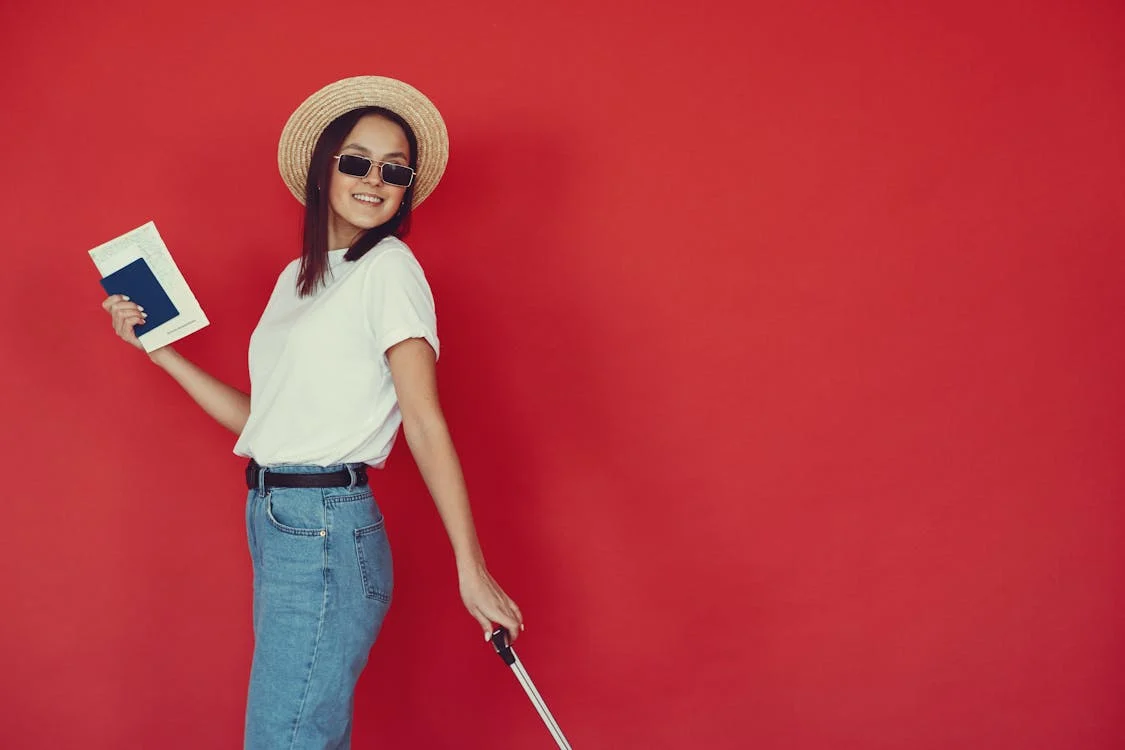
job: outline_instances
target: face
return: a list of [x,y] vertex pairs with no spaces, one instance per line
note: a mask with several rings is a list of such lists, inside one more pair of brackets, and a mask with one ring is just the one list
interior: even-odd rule
[[[329,248],[334,249],[348,247],[359,234],[389,221],[399,209],[407,188],[387,184],[382,181],[379,166],[374,164],[367,177],[359,178],[340,173],[333,159],[328,189],[330,210],[329,223]],[[360,155],[373,160],[409,165],[409,145],[405,134],[400,126],[378,115],[368,115],[360,119],[345,139],[339,153]]]

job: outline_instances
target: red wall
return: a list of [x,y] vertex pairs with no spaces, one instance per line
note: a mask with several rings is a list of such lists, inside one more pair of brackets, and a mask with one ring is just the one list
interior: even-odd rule
[[[342,76],[377,72],[410,80],[441,106],[453,136],[447,179],[419,212],[412,243],[433,281],[444,346],[439,375],[491,566],[528,617],[520,654],[576,748],[816,748],[1116,748],[1125,746],[1124,462],[1125,8],[1119,2],[568,3],[550,7],[514,0],[397,3],[39,2],[0,6],[0,203],[4,214],[3,335],[3,611],[0,620],[0,746],[7,748],[236,748],[252,641],[240,470],[229,436],[109,330],[88,248],[154,218],[214,324],[181,348],[215,374],[245,386],[245,344],[279,269],[296,252],[299,212],[275,170],[276,137],[293,106],[317,87]],[[406,450],[376,482],[396,549],[396,601],[358,692],[356,748],[548,748],[552,744],[522,693],[460,608],[448,545]]]

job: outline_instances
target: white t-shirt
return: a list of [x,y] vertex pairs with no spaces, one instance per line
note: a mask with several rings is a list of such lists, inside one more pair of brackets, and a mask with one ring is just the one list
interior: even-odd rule
[[423,338],[439,352],[433,296],[420,264],[403,241],[388,236],[356,262],[344,262],[345,249],[330,251],[326,285],[309,297],[299,298],[296,287],[300,261],[295,259],[283,271],[250,341],[249,360],[251,387],[251,414],[233,450],[238,455],[254,458],[261,465],[295,464],[330,465],[357,461],[381,468],[392,447],[402,420],[385,351],[408,338]]

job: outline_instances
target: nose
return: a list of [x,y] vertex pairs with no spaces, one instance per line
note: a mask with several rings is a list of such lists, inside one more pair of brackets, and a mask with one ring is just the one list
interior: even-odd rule
[[382,168],[380,164],[372,164],[372,166],[368,173],[363,179],[364,182],[374,185],[382,185],[381,172]]

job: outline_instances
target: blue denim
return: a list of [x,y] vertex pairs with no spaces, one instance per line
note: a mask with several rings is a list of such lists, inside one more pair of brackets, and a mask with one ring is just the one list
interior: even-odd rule
[[[245,744],[246,750],[346,750],[350,745],[354,689],[390,604],[393,582],[391,553],[382,515],[367,485],[335,488],[276,488],[249,491],[246,512],[248,540],[253,564],[253,622],[255,642],[246,713]],[[290,465],[269,467],[270,473],[316,473],[360,468],[358,464],[323,467]]]

